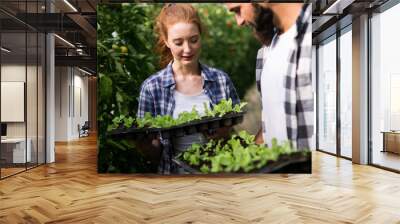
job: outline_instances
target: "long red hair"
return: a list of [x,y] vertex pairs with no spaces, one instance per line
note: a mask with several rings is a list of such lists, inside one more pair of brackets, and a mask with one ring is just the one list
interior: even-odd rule
[[160,61],[160,65],[163,69],[173,58],[170,49],[166,46],[165,42],[167,39],[168,30],[169,26],[173,25],[179,22],[185,22],[197,24],[200,34],[202,34],[203,29],[201,21],[196,9],[192,5],[185,3],[168,3],[162,8],[160,14],[157,16],[155,30],[158,35],[158,38],[156,48],[157,52],[161,54]]

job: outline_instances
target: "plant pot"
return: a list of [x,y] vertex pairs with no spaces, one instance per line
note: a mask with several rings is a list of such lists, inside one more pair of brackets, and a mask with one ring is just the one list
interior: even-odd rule
[[207,131],[207,130],[220,128],[222,126],[232,126],[238,124],[242,122],[245,111],[238,113],[232,113],[226,114],[222,117],[206,117],[200,120],[197,120],[176,126],[167,128],[139,128],[135,127],[127,128],[121,127],[112,131],[108,132],[107,135],[119,138],[124,138],[139,139],[139,140],[145,136],[157,134],[161,133],[164,138],[169,138],[173,136],[181,137],[185,135],[195,134],[194,133]]
[[[234,173],[243,173],[241,174],[248,173],[246,174],[255,173],[306,173],[311,174],[311,151],[305,152],[295,152],[289,155],[281,155],[277,161],[270,161],[263,167],[257,170],[254,170],[250,172],[245,172],[241,171],[237,172],[231,172]],[[182,168],[186,171],[192,174],[204,174],[200,170],[191,166],[178,158],[174,158],[172,161],[178,166]],[[209,173],[212,174],[229,174],[226,172],[221,172],[219,173]]]
[[209,126],[210,126],[210,129],[216,129],[220,127],[220,123],[219,120],[215,120],[217,121],[212,121]]
[[174,134],[172,134],[176,137],[183,137],[185,134],[185,132],[183,128],[176,128],[178,129],[174,130]]
[[197,133],[197,131],[196,126],[192,125],[194,126],[190,126],[185,129],[185,133],[188,135],[190,135],[196,133]]
[[227,127],[232,126],[233,122],[233,119],[229,118],[225,120],[223,120],[223,126]]

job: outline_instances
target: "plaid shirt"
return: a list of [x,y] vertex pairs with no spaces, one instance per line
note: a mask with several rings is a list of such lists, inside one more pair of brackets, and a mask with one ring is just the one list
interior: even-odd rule
[[[288,139],[292,142],[296,144],[297,149],[310,149],[312,142],[314,119],[314,104],[311,74],[312,50],[311,17],[311,4],[304,4],[301,13],[296,22],[297,28],[297,34],[296,38],[297,48],[292,49],[291,55],[288,61],[288,72],[285,78],[285,103],[284,108],[286,116],[286,126]],[[261,94],[261,85],[260,81],[265,59],[264,51],[265,46],[258,51],[256,67],[256,82],[258,90]],[[268,126],[272,124],[264,124]]]
[[[174,96],[175,86],[175,81],[173,75],[172,62],[167,65],[166,68],[149,77],[143,83],[141,87],[137,117],[142,118],[148,111],[153,117],[159,115],[172,115],[175,108],[175,100]],[[232,99],[233,105],[240,103],[240,100],[232,83],[228,75],[222,71],[202,64],[200,64],[201,74],[205,84],[203,86],[205,94],[211,99],[211,107],[219,103],[223,99]],[[161,141],[163,148],[163,155],[159,169],[159,173],[168,174],[176,169],[173,165],[171,160],[173,156],[172,146],[170,139],[166,138],[165,139],[161,137]]]
[[[139,104],[137,116],[138,117],[142,118],[146,112],[150,112],[152,116],[163,115],[172,115],[175,108],[175,101],[174,97],[175,85],[175,81],[173,76],[172,63],[169,63],[166,68],[147,78],[142,85],[139,100]],[[211,107],[216,104],[218,104],[223,99],[232,99],[232,104],[238,104],[240,101],[232,82],[227,74],[220,70],[200,64],[201,74],[204,81],[204,88],[205,94],[211,99]]]

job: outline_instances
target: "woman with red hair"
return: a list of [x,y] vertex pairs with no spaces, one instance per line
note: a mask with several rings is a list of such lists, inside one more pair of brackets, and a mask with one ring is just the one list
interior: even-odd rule
[[[189,4],[179,4],[169,3],[163,7],[156,20],[156,31],[158,35],[157,47],[161,57],[160,63],[164,68],[151,76],[142,83],[137,116],[141,119],[148,111],[152,116],[163,115],[169,115],[175,118],[182,112],[187,111],[191,111],[194,106],[200,114],[204,113],[204,102],[211,107],[217,104],[224,99],[231,99],[234,105],[240,103],[237,93],[228,75],[224,72],[215,68],[210,67],[199,62],[199,58],[201,50],[201,36],[203,32],[203,28],[197,12],[195,8]],[[179,138],[174,139],[173,144],[174,153],[168,155],[165,149],[169,142],[164,142],[164,153],[160,168],[160,172],[164,173],[177,172],[171,167],[170,159],[178,153],[184,151],[193,143],[204,143],[208,141],[203,134],[199,133]]]

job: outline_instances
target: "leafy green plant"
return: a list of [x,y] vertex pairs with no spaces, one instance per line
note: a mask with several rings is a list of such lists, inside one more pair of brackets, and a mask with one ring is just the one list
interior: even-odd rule
[[177,119],[178,121],[176,122],[182,124],[184,123],[191,122],[191,121],[200,119],[201,117],[199,113],[196,109],[195,105],[190,113],[185,111],[179,114]]
[[231,99],[225,100],[227,99],[222,99],[218,104],[213,107],[213,109],[209,109],[207,105],[205,104],[204,103],[206,117],[207,116],[212,117],[218,116],[221,117],[228,113],[232,112],[236,112],[238,113],[242,111],[244,107],[247,103],[245,102],[239,103],[241,104],[232,105],[232,101]]
[[108,131],[115,129],[121,126],[122,125],[127,128],[132,127],[136,119],[130,116],[126,116],[122,114],[120,116],[114,117],[114,119],[112,121],[112,125],[110,126],[108,126]]
[[[220,103],[216,105],[211,109],[208,108],[207,104],[204,104],[205,109],[205,113],[202,117],[194,106],[190,112],[185,111],[179,114],[177,119],[173,119],[170,115],[163,115],[165,116],[157,115],[156,117],[152,117],[150,113],[145,113],[145,117],[136,119],[138,129],[139,128],[147,127],[154,128],[168,128],[174,126],[179,125],[190,122],[195,120],[199,120],[206,117],[214,117],[216,116],[221,117],[229,113],[237,113],[242,112],[243,108],[247,103],[242,103],[232,106],[232,99],[227,100],[223,99]],[[116,121],[120,121],[122,119],[117,117]],[[111,127],[118,127],[118,125],[115,125]]]
[[109,5],[99,4],[97,10],[97,60],[98,82],[98,102],[97,111],[99,148],[98,155],[98,172],[120,172],[127,173],[138,172],[142,173],[147,172],[156,172],[156,167],[149,166],[135,146],[131,141],[117,140],[112,137],[106,135],[107,131],[114,129],[122,125],[129,128],[135,121],[137,106],[137,97],[139,93],[141,83],[150,75],[157,71],[158,56],[154,53],[153,48],[155,40],[153,29],[154,18],[159,9],[159,5],[133,4],[117,4]]
[[254,144],[255,136],[250,134],[245,131],[241,131],[236,135],[232,135],[230,139],[224,140],[212,140],[202,146],[194,143],[188,150],[178,155],[178,158],[192,166],[199,169],[203,173],[235,172],[250,172],[262,168],[270,162],[278,159],[280,155],[295,153],[295,149],[291,148],[289,142],[285,142],[281,145],[277,144],[277,140],[273,139],[270,147]]

